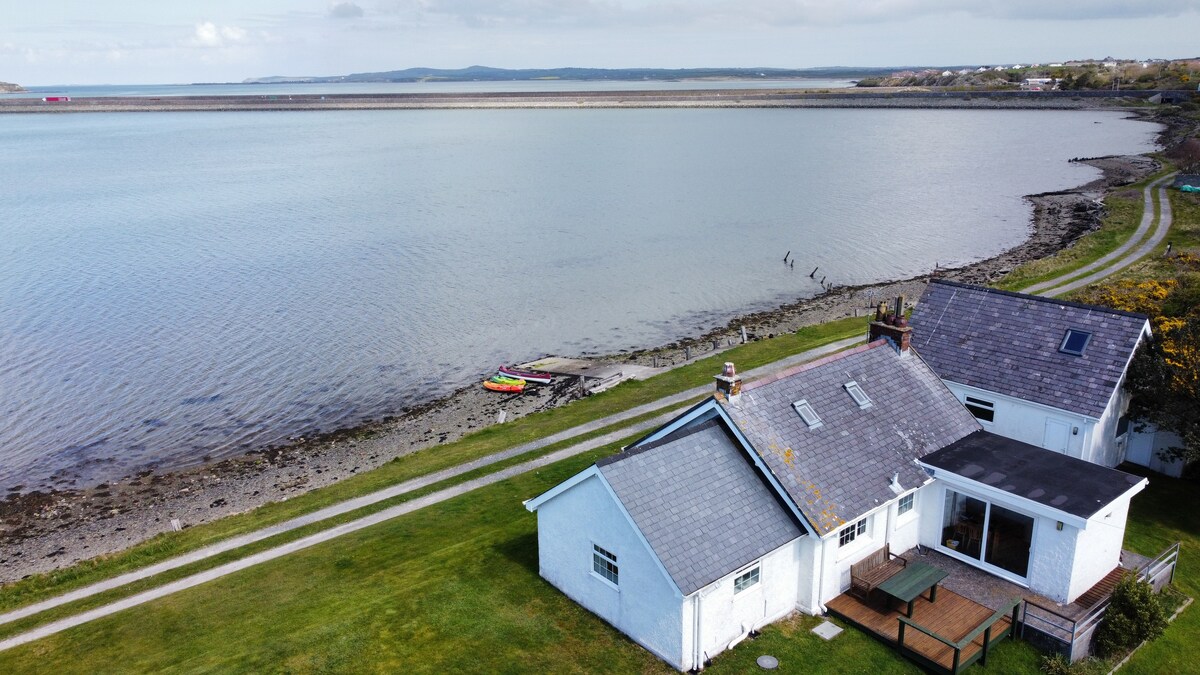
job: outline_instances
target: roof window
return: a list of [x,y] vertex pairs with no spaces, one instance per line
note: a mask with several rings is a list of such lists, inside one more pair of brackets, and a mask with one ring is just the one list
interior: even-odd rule
[[823,422],[809,403],[805,400],[801,400],[793,403],[794,408],[809,428],[816,428],[822,426]]
[[1088,332],[1073,328],[1067,330],[1059,349],[1060,352],[1077,356],[1081,356],[1090,341],[1092,334]]
[[843,386],[861,409],[865,409],[872,406],[872,402],[858,383],[852,380]]

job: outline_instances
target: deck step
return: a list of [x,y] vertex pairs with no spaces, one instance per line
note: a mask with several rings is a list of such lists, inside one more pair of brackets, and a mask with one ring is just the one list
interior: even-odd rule
[[1117,583],[1128,571],[1120,567],[1116,567],[1095,585],[1076,599],[1075,604],[1085,610],[1089,609],[1109,597],[1112,593]]

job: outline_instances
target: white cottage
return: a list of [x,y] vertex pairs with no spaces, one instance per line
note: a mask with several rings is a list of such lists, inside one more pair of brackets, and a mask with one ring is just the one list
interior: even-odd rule
[[1128,368],[1138,344],[1150,334],[1150,323],[1144,315],[1055,299],[937,280],[931,282],[912,313],[911,324],[916,331],[913,346],[988,431],[1111,468],[1126,459],[1131,427],[1124,416],[1130,399],[1123,386]]
[[[1117,566],[1128,501],[1146,481],[987,433],[909,346],[911,329],[879,325],[872,330],[886,338],[743,385],[730,367],[718,379],[715,395],[619,453],[598,463],[525,504],[537,514],[540,576],[677,669],[696,669],[758,628],[797,610],[817,615],[850,585],[850,566],[886,545],[898,553],[922,543],[1067,603]],[[1060,480],[1079,465],[1097,473],[1087,482]],[[1036,458],[1033,475],[1021,469]]]

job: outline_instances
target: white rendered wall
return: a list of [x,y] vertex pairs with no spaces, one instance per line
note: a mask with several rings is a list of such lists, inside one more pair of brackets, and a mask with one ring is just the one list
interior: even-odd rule
[[[1085,557],[1090,554],[1076,546],[1080,530],[1066,523],[1061,531],[1057,529],[1057,520],[1041,517],[1036,517],[1029,569],[1028,585],[1031,590],[1055,601],[1065,603],[1070,602],[1071,577],[1078,557]],[[1008,508],[1013,508],[1007,504],[1000,504]]]
[[[685,670],[691,666],[684,663],[682,597],[666,577],[600,478],[591,476],[538,507],[539,574],[573,600],[602,618],[677,669]],[[619,588],[615,588],[593,572],[593,543],[617,555]]]
[[1076,548],[1079,554],[1075,557],[1067,601],[1072,602],[1102,579],[1119,564],[1130,501],[1130,497],[1124,497],[1115,501],[1088,520],[1086,528],[1078,533]]
[[1132,430],[1132,422],[1129,434],[1129,445],[1126,455],[1127,460],[1161,473],[1174,477],[1181,477],[1184,465],[1180,459],[1165,461],[1159,457],[1159,451],[1172,447],[1177,447],[1181,446],[1181,440],[1176,434],[1158,429],[1153,425],[1149,425],[1143,432]]
[[[1087,417],[1028,402],[1017,398],[964,385],[947,380],[942,380],[960,401],[965,403],[966,395],[994,403],[994,422],[979,420],[984,429],[993,433],[1039,447],[1044,447],[1043,443],[1047,419],[1058,421],[1068,426],[1066,455],[1084,459],[1085,441],[1091,420]],[[1079,433],[1070,433],[1078,427]]]
[[1127,438],[1118,440],[1115,435],[1121,417],[1127,410],[1131,396],[1123,388],[1124,376],[1099,421],[1090,427],[1086,438],[1082,458],[1088,461],[1108,467],[1115,467],[1125,459]]
[[891,525],[891,531],[888,538],[891,553],[900,554],[914,547],[921,542],[921,515],[923,507],[922,500],[927,491],[922,488],[913,493],[913,508],[905,514],[898,514],[899,498],[888,505],[889,521]]
[[693,606],[698,603],[700,612],[700,627],[701,661],[727,649],[732,641],[742,638],[749,632],[786,616],[795,610],[799,578],[796,572],[801,554],[800,541],[808,537],[801,537],[768,554],[761,559],[760,582],[738,593],[734,592],[734,581],[739,573],[754,566],[745,566],[683,600],[683,610],[685,669],[690,669],[695,665],[688,662],[691,657],[694,641]]
[[[894,507],[894,501],[865,516],[868,522],[866,533],[845,546],[839,546],[839,534],[840,528],[820,539],[820,546],[824,549],[822,562],[822,552],[817,550],[817,565],[821,572],[819,585],[820,589],[820,601],[822,605],[848,590],[850,586],[850,570],[852,565],[862,560],[884,545],[887,535],[887,510]],[[845,525],[849,526],[860,518]]]
[[820,569],[820,555],[823,548],[823,543],[819,538],[812,536],[804,536],[797,541],[798,557],[797,575],[798,587],[796,602],[797,608],[801,611],[811,615],[823,614],[824,610],[821,605],[820,592],[820,578],[816,571]]

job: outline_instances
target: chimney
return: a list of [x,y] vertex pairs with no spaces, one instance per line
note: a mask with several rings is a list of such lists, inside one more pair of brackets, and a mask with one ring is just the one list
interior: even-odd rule
[[873,342],[881,338],[887,338],[895,349],[902,355],[906,355],[910,347],[912,330],[904,316],[904,296],[898,296],[893,306],[889,307],[886,302],[881,302],[877,309],[875,319],[869,324],[868,343]]
[[732,402],[736,402],[740,396],[741,384],[741,377],[736,374],[735,365],[731,362],[725,362],[723,370],[720,375],[715,376],[716,384],[715,396],[719,400],[724,398]]

